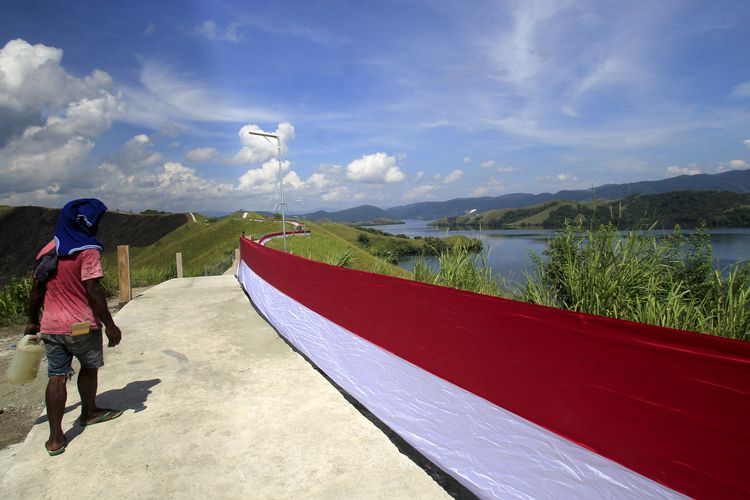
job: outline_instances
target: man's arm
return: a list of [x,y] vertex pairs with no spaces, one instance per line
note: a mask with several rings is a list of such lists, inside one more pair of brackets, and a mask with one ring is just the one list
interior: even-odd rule
[[46,291],[46,287],[44,283],[35,278],[34,278],[32,287],[29,298],[29,311],[28,322],[23,333],[26,335],[32,335],[38,333],[40,329],[40,314],[43,304]]
[[100,282],[100,277],[83,281],[84,287],[86,292],[88,303],[97,318],[101,320],[105,327],[105,333],[108,339],[108,346],[113,347],[119,344],[121,339],[121,331],[115,324],[107,305],[106,296]]

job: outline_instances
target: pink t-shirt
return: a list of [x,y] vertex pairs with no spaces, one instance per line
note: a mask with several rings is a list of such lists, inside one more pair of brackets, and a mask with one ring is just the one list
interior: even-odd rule
[[[40,329],[42,333],[51,334],[71,334],[73,323],[89,321],[92,329],[101,328],[101,324],[89,307],[83,281],[103,277],[99,251],[95,249],[86,249],[71,256],[59,257],[58,268],[54,276],[47,282],[44,303],[44,309]],[[42,248],[38,255],[37,259],[46,253],[54,247],[54,241]]]

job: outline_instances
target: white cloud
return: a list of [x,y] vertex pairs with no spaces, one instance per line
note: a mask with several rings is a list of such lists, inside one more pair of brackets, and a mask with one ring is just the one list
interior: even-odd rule
[[373,183],[393,183],[403,181],[406,177],[404,173],[400,170],[396,162],[396,158],[381,152],[364,156],[351,162],[347,167],[347,178],[356,182]]
[[470,196],[480,196],[497,195],[505,190],[505,185],[501,182],[499,182],[495,176],[489,176],[482,185],[476,187],[469,192]]
[[463,158],[463,162],[466,164],[470,163],[472,158],[467,156]]
[[150,166],[155,165],[159,163],[164,159],[162,154],[157,152],[154,152],[144,159],[141,163],[142,166]]
[[325,188],[331,184],[331,181],[322,173],[316,172],[310,176],[306,182],[310,186],[317,189],[321,189]]
[[491,43],[491,51],[490,56],[494,63],[498,78],[508,83],[518,86],[528,85],[544,67],[543,53],[538,46],[540,38],[539,33],[544,30],[546,22],[558,12],[560,6],[549,2],[519,2],[513,14],[513,25],[508,29],[498,30],[500,37]]
[[195,170],[187,167],[178,162],[165,162],[159,167],[149,170],[143,170],[137,173],[129,173],[123,170],[117,165],[105,163],[99,166],[96,173],[100,183],[96,193],[100,198],[105,199],[108,205],[119,208],[141,210],[145,207],[157,207],[168,205],[174,210],[194,210],[196,200],[205,200],[209,203],[214,200],[241,198],[235,187],[229,184],[219,183],[200,177]]
[[[239,183],[237,187],[241,191],[255,194],[275,196],[279,189],[279,179],[278,162],[275,160],[269,160],[263,164],[260,168],[249,170],[239,178]],[[302,188],[304,184],[295,171],[290,171],[290,162],[286,160],[282,162],[282,172],[285,192]]]
[[210,147],[206,147],[204,148],[196,148],[189,151],[186,155],[186,160],[193,162],[209,162],[215,158],[217,154],[217,149]]
[[574,183],[578,181],[578,177],[575,176],[569,173],[561,173],[551,176],[541,176],[536,178],[537,181],[542,181],[547,182],[567,184],[570,183]]
[[694,165],[686,167],[672,166],[667,167],[666,172],[669,177],[675,176],[686,175],[697,175],[702,173],[701,168]]
[[750,139],[747,139],[743,141],[743,143],[746,147],[750,148]]
[[424,171],[420,171],[416,174],[415,179],[415,181],[420,181],[418,180],[422,179],[425,174],[425,172]]
[[326,192],[321,195],[321,200],[325,202],[343,201],[349,198],[349,192],[347,188],[343,186],[338,186],[326,191]]
[[45,187],[52,183],[82,182],[85,170],[82,166],[94,146],[94,142],[79,136],[60,140],[14,140],[0,151],[0,184],[3,192],[15,191],[19,192],[30,191]]
[[511,166],[509,167],[497,167],[495,171],[499,173],[510,173],[517,172],[519,168]]
[[[275,160],[269,160],[259,168],[249,170],[239,178],[239,189],[261,192],[270,192],[278,188],[279,177],[278,162]],[[288,172],[290,166],[289,161],[282,161],[282,173]]]
[[414,200],[419,199],[429,198],[431,193],[438,187],[434,184],[426,184],[424,185],[418,186],[409,190],[403,194],[402,199],[405,201],[410,201]]
[[27,127],[42,125],[43,121],[61,114],[67,114],[70,120],[86,118],[89,107],[96,106],[97,102],[111,96],[107,91],[111,85],[111,78],[104,72],[96,70],[83,78],[77,78],[70,75],[60,65],[63,54],[62,50],[40,44],[31,45],[23,40],[18,39],[8,42],[0,51],[0,109],[3,118],[0,122],[0,148],[12,136],[19,136]]
[[132,141],[142,144],[146,144],[150,142],[150,140],[148,136],[144,134],[140,134],[133,137]]
[[733,97],[743,98],[750,97],[750,81],[736,85],[733,89],[732,94]]
[[41,44],[32,45],[21,39],[8,41],[0,52],[0,70],[2,74],[2,84],[3,90],[1,103],[7,106],[13,99],[6,95],[6,91],[17,91],[27,80],[44,66],[50,63],[50,67],[59,66],[63,55],[63,50]]
[[566,182],[577,181],[578,179],[577,177],[571,174],[563,173],[555,176],[555,180],[562,182]]
[[455,182],[461,178],[464,174],[463,170],[459,169],[455,169],[457,170],[454,170],[450,173],[443,179],[443,183],[447,184]]
[[285,193],[289,189],[299,189],[304,187],[304,183],[294,171],[292,171],[283,176],[283,181]]
[[93,140],[110,127],[122,109],[120,98],[108,91],[112,79],[105,73],[97,70],[81,79],[67,73],[61,66],[63,50],[39,44],[33,46],[22,40],[11,40],[0,51],[0,166],[0,195],[9,192],[37,192],[41,190],[48,194],[63,194],[73,186],[89,185],[91,181],[86,172],[86,161],[95,144]]
[[484,169],[486,169],[494,167],[496,164],[497,163],[493,160],[489,160],[481,163],[480,162],[480,167]]
[[[238,134],[243,145],[242,149],[231,159],[226,162],[233,164],[259,163],[277,157],[277,144],[276,140],[250,134],[249,132],[264,132],[257,125],[249,124],[242,127]],[[288,144],[294,137],[295,129],[293,125],[285,122],[279,124],[276,130],[273,134],[279,136],[281,143],[281,154],[285,156],[288,151]]]
[[246,123],[250,120],[262,122],[277,122],[281,119],[276,111],[243,105],[240,99],[217,91],[194,75],[183,75],[175,73],[168,65],[157,61],[148,60],[143,63],[140,75],[140,86],[122,86],[123,98],[126,103],[126,108],[123,119],[129,122],[154,128],[160,128],[165,122],[185,129],[194,121],[211,122],[227,122]]
[[239,30],[239,23],[235,22],[229,23],[225,29],[220,28],[214,20],[206,20],[198,26],[195,30],[196,33],[210,40],[221,40],[235,42],[235,43],[241,41],[243,37]]
[[716,171],[719,173],[728,171],[733,170],[742,170],[750,168],[750,164],[744,160],[731,160],[728,165],[726,164],[721,164],[717,167]]
[[67,136],[78,135],[88,137],[94,137],[110,127],[113,121],[119,114],[122,108],[118,98],[107,92],[99,96],[91,98],[83,98],[77,101],[69,103],[64,114],[48,116],[45,126],[39,127],[28,127],[23,135],[27,137],[43,132],[58,136]]

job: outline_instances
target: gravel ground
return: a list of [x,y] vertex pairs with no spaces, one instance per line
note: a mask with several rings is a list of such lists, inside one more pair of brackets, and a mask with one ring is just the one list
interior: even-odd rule
[[[2,376],[0,383],[0,450],[11,444],[23,441],[31,428],[33,423],[40,415],[44,408],[44,393],[46,385],[46,377],[40,376],[32,383],[20,385],[9,384],[5,375],[15,352],[15,346],[22,335],[24,325],[15,325],[0,328],[0,372]],[[46,358],[40,368],[40,373],[46,372]]]

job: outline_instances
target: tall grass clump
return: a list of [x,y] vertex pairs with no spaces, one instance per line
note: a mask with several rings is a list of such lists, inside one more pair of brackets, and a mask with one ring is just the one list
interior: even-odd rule
[[496,280],[495,280],[483,254],[472,252],[470,248],[463,244],[458,243],[440,252],[438,259],[439,269],[434,273],[421,257],[414,266],[414,280],[488,295],[500,296],[500,290]]
[[383,259],[379,259],[374,262],[370,268],[370,272],[378,274],[387,275],[393,276],[398,268],[393,265],[389,260]]
[[145,266],[131,269],[131,287],[139,287],[152,286],[176,277],[176,265],[166,266]]
[[0,289],[0,325],[4,326],[16,323],[22,322],[28,314],[28,300],[32,286],[32,282],[31,278],[15,278]]
[[348,249],[342,251],[335,254],[330,255],[325,259],[325,263],[339,267],[352,268],[354,261],[354,252]]
[[688,238],[677,228],[671,236],[661,239],[644,232],[632,231],[622,238],[611,225],[604,225],[595,230],[586,231],[568,225],[551,240],[543,257],[531,254],[534,269],[517,291],[521,299],[533,303],[593,314],[686,330],[698,331],[738,339],[748,339],[750,330],[750,292],[748,288],[748,267],[737,267],[725,276],[713,268],[712,249],[705,229]]

